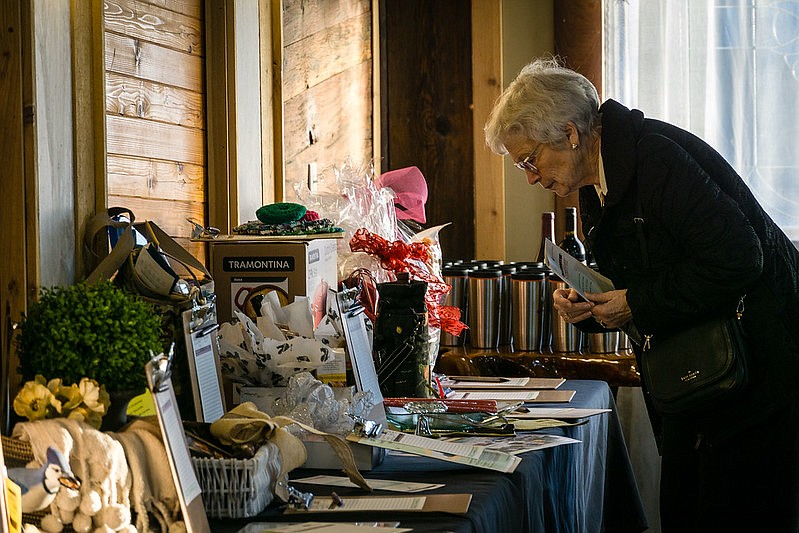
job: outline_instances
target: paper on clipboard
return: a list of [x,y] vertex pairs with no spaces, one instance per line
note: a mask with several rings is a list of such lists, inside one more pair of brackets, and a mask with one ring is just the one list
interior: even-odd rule
[[202,320],[194,315],[200,315],[195,308],[183,311],[182,320],[195,412],[196,421],[211,423],[222,417],[226,411],[222,390],[222,380],[217,347],[216,332],[217,326],[215,304],[207,304],[202,308],[204,312]]
[[548,239],[545,241],[545,262],[555,275],[562,279],[582,297],[587,300],[585,293],[590,292],[597,293],[609,291],[615,289],[612,281],[579,261]]
[[193,468],[180,414],[170,376],[171,372],[171,358],[162,357],[148,362],[145,368],[148,385],[152,395],[172,478],[176,489],[187,533],[211,533],[202,498],[202,490]]

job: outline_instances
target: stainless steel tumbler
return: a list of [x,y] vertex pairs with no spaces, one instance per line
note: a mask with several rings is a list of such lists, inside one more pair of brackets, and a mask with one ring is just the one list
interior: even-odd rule
[[515,350],[526,351],[536,351],[540,350],[543,303],[544,303],[545,273],[537,270],[522,270],[511,275],[512,317],[513,345]]
[[[553,352],[567,353],[570,352],[574,353],[579,351],[581,343],[581,332],[572,324],[566,322],[562,316],[553,310],[551,314],[552,334],[552,348]],[[553,292],[558,289],[566,288],[567,284],[554,275],[550,277],[548,285]]]
[[468,314],[469,342],[472,347],[479,348],[497,348],[499,344],[500,322],[500,312],[502,301],[501,284],[502,270],[486,268],[469,272]]
[[619,335],[619,341],[617,349],[619,353],[627,353],[632,351],[632,344],[630,339],[626,333],[620,332]]
[[619,343],[619,338],[620,332],[617,330],[611,330],[601,333],[592,333],[588,335],[589,339],[589,349],[591,353],[616,353]]
[[516,265],[503,265],[497,267],[502,272],[501,285],[501,289],[502,299],[500,311],[500,332],[499,345],[504,346],[511,345],[513,338],[512,324],[513,308],[512,282],[511,277],[517,270]]
[[[453,288],[443,297],[442,305],[458,307],[461,311],[461,321],[466,322],[467,318],[468,294],[468,275],[471,268],[457,265],[443,268],[441,272],[443,280]],[[440,344],[444,346],[459,346],[464,344],[466,336],[466,330],[463,331],[460,336],[455,336],[442,330],[440,340]]]

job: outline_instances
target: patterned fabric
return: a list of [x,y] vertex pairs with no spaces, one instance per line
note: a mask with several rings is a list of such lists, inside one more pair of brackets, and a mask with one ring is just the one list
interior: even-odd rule
[[232,231],[234,234],[245,235],[278,236],[305,235],[311,235],[343,232],[342,228],[336,226],[330,219],[324,218],[316,220],[308,220],[302,219],[284,223],[276,224],[266,224],[258,220],[250,221],[238,226],[234,227]]

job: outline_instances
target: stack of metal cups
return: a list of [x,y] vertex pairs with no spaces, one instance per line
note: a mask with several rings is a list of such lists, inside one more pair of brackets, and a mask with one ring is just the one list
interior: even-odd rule
[[545,283],[546,275],[544,271],[535,269],[523,269],[511,274],[512,324],[513,345],[515,350],[526,351],[540,351],[542,339],[543,313],[545,304]]
[[[459,265],[454,265],[447,267],[441,269],[442,277],[445,282],[451,286],[451,290],[443,297],[442,305],[453,306],[459,308],[461,312],[461,321],[466,322],[468,309],[468,286],[470,267]],[[440,343],[443,346],[460,346],[465,343],[466,333],[465,329],[460,336],[455,336],[442,330],[441,334]]]
[[[557,313],[551,311],[552,341],[552,351],[562,353],[575,353],[580,351],[582,336],[580,331],[572,324],[566,322],[564,318]],[[548,287],[550,291],[550,302],[551,300],[551,295],[555,290],[567,288],[568,284],[555,275],[550,275],[548,281]]]
[[502,293],[501,289],[502,271],[498,268],[484,268],[469,272],[468,312],[469,344],[475,348],[495,348],[499,347],[500,325],[500,318],[502,302]]
[[500,313],[500,333],[499,344],[502,346],[508,346],[513,344],[513,332],[512,328],[513,312],[512,275],[518,270],[515,264],[503,264],[498,266],[502,273],[501,284],[501,289],[502,297]]

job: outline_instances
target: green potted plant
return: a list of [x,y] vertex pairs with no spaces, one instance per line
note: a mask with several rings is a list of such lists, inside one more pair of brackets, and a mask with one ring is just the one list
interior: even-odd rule
[[20,362],[20,373],[25,381],[35,380],[37,375],[50,379],[60,379],[63,384],[79,383],[84,377],[94,380],[109,392],[113,409],[115,397],[132,397],[143,392],[146,386],[145,366],[153,353],[162,352],[164,344],[161,319],[150,304],[133,294],[107,281],[92,284],[82,282],[69,286],[43,289],[39,300],[30,305],[27,314],[21,321],[17,344]]

